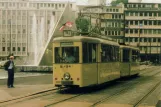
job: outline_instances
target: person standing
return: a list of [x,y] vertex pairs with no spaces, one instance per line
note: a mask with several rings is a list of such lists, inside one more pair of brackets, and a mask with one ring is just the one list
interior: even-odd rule
[[6,68],[4,69],[8,71],[8,77],[7,84],[8,88],[14,88],[14,84],[13,86],[14,82],[14,70],[15,66],[14,63],[13,59],[14,61],[14,56],[10,56],[8,61],[6,62],[4,66]]

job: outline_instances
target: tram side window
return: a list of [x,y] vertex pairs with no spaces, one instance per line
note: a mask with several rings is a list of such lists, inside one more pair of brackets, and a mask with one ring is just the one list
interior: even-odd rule
[[92,43],[83,43],[83,63],[92,63],[96,62],[96,44]]
[[101,47],[102,51],[101,56],[101,62],[109,62],[111,59],[111,47],[108,45],[102,45]]
[[119,47],[114,47],[114,55],[113,53],[114,57],[114,61],[119,61]]
[[129,54],[130,50],[126,49],[123,49],[123,62],[129,62],[130,61]]
[[118,61],[119,59],[119,47],[115,46],[102,44],[101,49],[102,49],[101,56],[101,62],[105,62]]
[[132,50],[132,62],[137,62],[139,59],[139,52],[136,50]]
[[55,50],[55,63],[60,63],[60,48],[56,47]]

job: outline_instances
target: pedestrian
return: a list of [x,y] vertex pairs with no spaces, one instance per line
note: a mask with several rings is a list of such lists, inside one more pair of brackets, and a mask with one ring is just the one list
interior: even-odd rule
[[10,56],[8,61],[5,63],[4,67],[7,72],[8,70],[8,77],[7,84],[8,88],[14,88],[14,84],[13,86],[14,82],[14,70],[15,66],[14,63],[13,59],[14,61],[14,56]]

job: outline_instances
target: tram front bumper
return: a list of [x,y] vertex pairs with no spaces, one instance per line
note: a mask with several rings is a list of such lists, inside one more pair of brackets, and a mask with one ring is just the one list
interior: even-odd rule
[[61,84],[64,85],[73,85],[73,81],[61,81]]

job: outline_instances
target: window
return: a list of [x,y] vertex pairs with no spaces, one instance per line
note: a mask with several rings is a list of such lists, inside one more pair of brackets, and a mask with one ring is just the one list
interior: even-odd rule
[[7,47],[7,51],[10,51],[10,47]]
[[144,13],[140,12],[140,16],[143,16],[143,14]]
[[135,25],[138,25],[138,21],[135,21]]
[[157,21],[153,21],[153,25],[157,25]]
[[156,11],[154,14],[153,12],[154,16],[158,16],[157,15]]
[[136,50],[132,50],[132,62],[137,62],[139,58],[139,51]]
[[152,13],[149,13],[149,16],[152,16]]
[[119,48],[116,46],[106,45],[108,44],[102,44],[101,49],[101,62],[105,62],[118,61],[119,59]]
[[19,46],[17,50],[20,51],[20,47]]
[[152,21],[149,21],[149,25],[152,25]]
[[57,9],[57,4],[55,4],[55,9]]
[[82,55],[83,59],[83,63],[92,63],[96,62],[96,44],[94,43],[83,43],[83,57]]
[[122,55],[123,59],[123,62],[129,62],[130,60],[129,56],[130,58],[129,54],[130,50],[128,49],[123,49],[123,57]]
[[135,38],[135,42],[138,42],[138,38]]
[[25,49],[27,48],[23,47],[23,51],[27,50]]
[[[56,47],[54,51],[55,51],[55,63],[79,63],[79,47],[63,47],[59,48],[61,47]],[[68,44],[64,42],[64,45],[68,45]],[[62,54],[61,51],[60,50],[62,50]]]
[[137,34],[138,33],[138,29],[135,29],[135,33]]
[[15,47],[13,47],[13,51],[15,51]]
[[4,48],[3,46],[2,51],[5,51],[5,47]]
[[23,33],[26,33],[26,31],[27,30],[23,29]]
[[156,42],[156,38],[153,38],[153,42]]
[[133,34],[133,29],[130,29],[130,34]]

